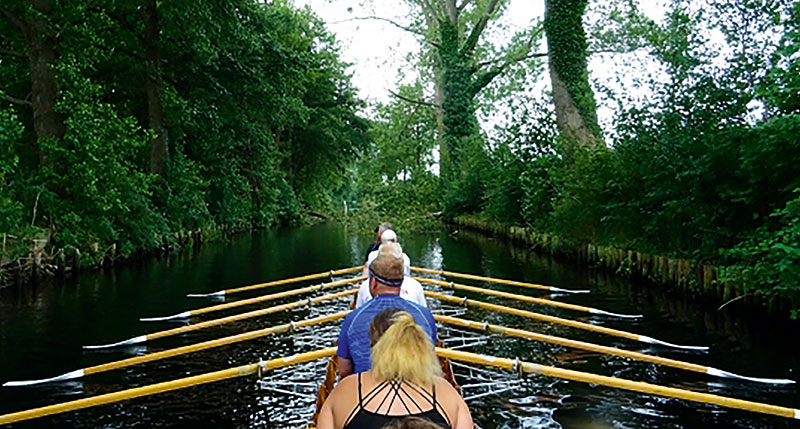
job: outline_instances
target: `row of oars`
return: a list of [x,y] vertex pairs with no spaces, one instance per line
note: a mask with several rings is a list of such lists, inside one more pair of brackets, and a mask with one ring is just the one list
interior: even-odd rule
[[[654,394],[790,417],[800,418],[800,411],[789,408],[773,406],[626,380],[543,366],[531,363],[464,353],[460,354],[442,349],[440,353],[453,359],[485,364],[489,362],[516,362],[517,370]],[[0,424],[43,416],[143,396],[254,373],[286,365],[331,356],[332,348],[289,357],[113,393],[1,416]],[[717,376],[774,384],[790,384],[794,380],[754,378],[742,376],[714,368],[657,356],[495,325],[446,316],[436,315],[437,320],[443,323],[632,359]],[[86,368],[47,379],[7,383],[3,386],[20,386],[75,378],[249,340],[342,319],[348,312],[339,312],[332,314],[280,325]],[[646,336],[515,308],[428,291],[427,297],[456,303],[469,307],[476,307],[615,336],[641,342],[679,348],[706,349],[705,347],[676,345]],[[111,347],[139,343],[155,339],[341,298],[355,294],[354,289],[340,292],[161,331],[102,346],[85,346],[89,348]],[[148,320],[162,320],[187,317],[291,296],[303,293],[322,291],[360,281],[362,277],[347,279],[198,309],[163,318],[143,319]],[[544,305],[548,305],[595,314],[627,317],[605,311],[547,300],[429,279],[419,279],[427,283],[462,290]],[[227,296],[235,293],[358,271],[359,267],[215,292],[204,296]],[[566,293],[575,292],[549,286],[432,270],[413,268],[415,271]]]

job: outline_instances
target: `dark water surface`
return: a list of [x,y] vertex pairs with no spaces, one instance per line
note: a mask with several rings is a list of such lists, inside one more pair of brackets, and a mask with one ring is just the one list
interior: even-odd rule
[[[186,293],[200,293],[352,266],[361,262],[372,236],[336,225],[320,226],[261,232],[177,255],[40,285],[7,288],[0,291],[0,381],[46,378],[93,365],[346,309],[346,300],[271,315],[107,351],[83,351],[81,345],[109,343],[181,325],[175,322],[142,323],[140,317],[168,315],[209,305],[215,301],[185,298]],[[645,314],[644,319],[633,321],[586,315],[473,294],[457,292],[461,296],[567,317],[646,335],[681,344],[711,346],[708,353],[678,351],[470,308],[459,317],[489,322],[685,360],[751,376],[800,379],[800,333],[796,324],[756,321],[703,307],[690,300],[534,254],[524,249],[475,234],[446,232],[399,236],[414,265],[593,291],[587,295],[555,296],[558,300],[616,312]],[[495,371],[483,375],[495,383],[484,386],[477,371],[458,366],[456,370],[477,423],[483,428],[638,427],[684,428],[711,427],[769,428],[800,427],[797,421],[537,376],[520,380],[514,375]],[[33,420],[12,427],[301,427],[313,410],[312,395],[324,369],[323,361],[271,372],[259,381],[252,376]],[[80,380],[23,388],[0,388],[0,414],[116,391],[330,346],[338,333],[339,322],[85,377]],[[465,350],[541,363],[790,407],[800,407],[800,389],[711,378],[705,375],[522,340],[442,327],[448,346],[466,345]],[[306,295],[192,318],[193,323],[276,304],[297,301]],[[231,300],[300,287],[293,285],[236,295]],[[518,293],[541,296],[537,291],[459,281]],[[433,311],[453,313],[457,308],[430,301]]]

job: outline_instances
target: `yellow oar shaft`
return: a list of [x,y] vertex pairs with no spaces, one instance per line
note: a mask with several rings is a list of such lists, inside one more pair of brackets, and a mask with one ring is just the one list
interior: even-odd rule
[[340,292],[280,305],[238,314],[226,317],[183,326],[136,337],[122,342],[111,344],[95,346],[83,346],[87,349],[99,349],[112,347],[120,345],[126,345],[142,343],[148,341],[216,326],[292,309],[354,295],[358,291],[352,290],[349,290]]
[[147,362],[155,361],[208,349],[259,338],[269,335],[288,332],[294,329],[325,323],[343,318],[350,312],[344,311],[331,314],[280,325],[226,337],[143,355],[90,367],[84,369],[84,375],[89,375],[107,371],[136,365]]
[[456,290],[460,290],[487,295],[499,297],[536,304],[595,314],[607,315],[626,318],[638,318],[642,316],[638,315],[624,315],[588,307],[545,299],[482,288],[426,278],[418,277],[414,278],[420,282],[435,285]]
[[495,278],[440,270],[436,270],[417,267],[411,267],[412,271],[428,274],[460,278],[493,283],[517,286],[526,288],[543,290],[560,292],[577,293],[583,293],[590,292],[587,290],[572,290],[564,289],[547,285],[515,281]]
[[709,367],[705,366],[646,354],[638,352],[609,347],[565,338],[547,335],[524,330],[457,318],[443,315],[433,315],[436,320],[448,324],[487,331],[503,335],[513,336],[588,351],[627,358],[702,373],[708,373]]
[[256,374],[260,371],[264,371],[315,360],[332,356],[336,352],[336,348],[332,347],[287,357],[274,359],[264,362],[245,365],[218,371],[121,391],[33,409],[4,415],[0,415],[0,424],[6,424],[91,407],[180,389],[203,384]]
[[357,278],[348,279],[301,288],[258,297],[251,298],[199,309],[190,311],[192,316],[202,314],[224,310],[241,306],[248,305],[288,297],[305,293],[325,290],[360,281],[365,279],[365,277],[355,277]]
[[684,346],[669,343],[646,336],[568,319],[532,312],[525,310],[469,299],[462,297],[453,296],[435,292],[425,291],[425,296],[466,306],[480,308],[519,316],[540,321],[572,327],[575,328],[652,344],[656,344],[679,348],[698,350],[704,350],[708,347]]
[[366,277],[361,276],[302,288],[236,301],[187,311],[172,316],[149,318],[142,318],[141,321],[157,321],[183,318],[244,306],[292,296],[317,291],[321,291],[364,280]]
[[355,267],[329,271],[329,272],[320,273],[280,280],[257,284],[247,286],[224,290],[224,295],[228,295],[246,291],[249,291],[269,287],[288,284],[298,282],[317,279],[325,277],[352,273],[361,271],[363,267],[359,266],[360,267]]
[[709,404],[790,418],[800,419],[800,410],[792,408],[778,406],[680,389],[606,376],[542,365],[533,363],[446,349],[437,348],[437,355],[450,359],[512,370],[541,375],[616,388],[643,393],[687,400],[695,402]]
[[628,332],[563,318],[532,312],[525,310],[463,298],[435,292],[425,291],[425,295],[434,298],[473,307],[477,307],[489,310],[497,311],[551,323],[558,324],[609,335],[635,340],[639,340],[639,335]]
[[325,295],[308,300],[298,301],[244,313],[238,314],[179,327],[146,335],[148,340],[150,340],[183,333],[234,322],[292,309],[300,307],[307,304],[314,304],[353,295],[358,291],[349,290],[333,294]]

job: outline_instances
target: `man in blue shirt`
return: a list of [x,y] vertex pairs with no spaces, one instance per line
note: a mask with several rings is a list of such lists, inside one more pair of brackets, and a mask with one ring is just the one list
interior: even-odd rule
[[400,297],[401,286],[404,278],[403,258],[391,252],[381,254],[369,265],[370,281],[370,293],[374,298],[362,306],[347,315],[343,322],[339,337],[337,353],[338,359],[338,372],[341,379],[353,373],[359,373],[371,369],[370,352],[369,325],[373,318],[382,311],[391,308],[401,309],[410,313],[417,323],[430,335],[432,342],[436,344],[437,335],[436,330],[436,323],[430,310]]

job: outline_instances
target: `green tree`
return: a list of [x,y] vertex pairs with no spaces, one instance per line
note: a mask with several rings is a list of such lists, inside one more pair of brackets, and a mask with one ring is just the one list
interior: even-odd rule
[[587,52],[588,44],[583,25],[583,17],[589,0],[546,0],[545,5],[545,14],[544,27],[547,39],[550,78],[558,128],[565,137],[579,145],[591,148],[595,147],[602,136],[597,120],[596,105],[593,91],[589,83],[589,73],[587,67]]
[[[379,106],[376,120],[372,124],[371,131],[372,143],[363,154],[358,165],[358,177],[360,200],[357,205],[375,215],[393,219],[400,222],[412,218],[416,219],[440,210],[441,199],[438,192],[438,178],[432,173],[435,166],[434,149],[436,142],[435,112],[432,107],[398,100],[386,106]],[[422,95],[422,84],[418,82],[413,86],[401,86],[397,95],[410,99],[419,99]]]

